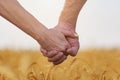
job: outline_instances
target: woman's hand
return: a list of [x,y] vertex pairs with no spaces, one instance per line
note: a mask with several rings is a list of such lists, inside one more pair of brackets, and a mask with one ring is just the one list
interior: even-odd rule
[[45,35],[41,35],[45,38],[44,39],[42,43],[40,39],[40,43],[38,39],[38,41],[42,47],[43,48],[48,51],[55,50],[58,52],[63,52],[67,50],[69,47],[70,49],[70,45],[63,34],[61,34],[63,33],[58,30],[54,28],[53,29],[49,29],[48,32],[47,31]]
[[49,62],[51,62],[56,65],[61,63],[67,59],[67,55],[66,55],[62,52],[58,52],[55,50],[50,51],[48,52],[44,49],[41,47],[41,51],[45,57],[47,57]]

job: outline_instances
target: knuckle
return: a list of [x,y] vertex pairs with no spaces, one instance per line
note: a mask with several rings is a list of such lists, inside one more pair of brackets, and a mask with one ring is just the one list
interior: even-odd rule
[[70,46],[67,42],[65,45],[66,48],[70,47]]
[[73,57],[77,55],[77,53],[71,53],[71,57],[72,55]]
[[68,59],[67,58],[67,56],[65,56],[64,60]]
[[59,55],[62,56],[63,54],[64,53],[60,52]]
[[70,45],[66,44],[62,47],[62,51],[66,51],[67,48],[69,48],[69,46]]
[[61,50],[61,51],[65,51],[66,49],[66,47],[62,47]]
[[48,61],[51,62],[52,62],[51,59],[48,58]]

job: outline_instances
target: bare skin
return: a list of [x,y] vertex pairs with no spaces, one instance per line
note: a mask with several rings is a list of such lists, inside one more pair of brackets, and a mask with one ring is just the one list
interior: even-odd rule
[[0,0],[0,16],[4,17],[6,19],[15,25],[20,29],[35,39],[42,47],[48,51],[56,50],[58,54],[60,51],[61,55],[59,56],[63,56],[63,51],[64,53],[66,49],[70,47],[70,45],[63,34],[59,31],[55,29],[48,30],[47,28],[36,19],[20,5],[17,1],[18,0]]
[[43,47],[42,51],[45,56],[47,56],[49,61],[55,63],[53,64],[58,64],[64,61],[67,57],[67,55],[70,55],[75,56],[79,48],[78,41],[78,37],[76,37],[74,36],[76,24],[77,19],[79,12],[86,1],[87,0],[66,0],[66,2],[63,10],[59,19],[58,25],[54,28],[49,30],[42,24],[38,21],[28,12],[16,1],[18,0],[0,0],[0,15],[15,25],[20,29],[32,37]]
[[[55,26],[55,30],[56,29],[63,33],[69,43],[70,43],[71,47],[67,49],[64,53],[66,54],[64,54],[65,58],[64,59],[62,58],[57,59],[55,58],[57,60],[53,60],[56,55],[58,55],[57,52],[53,51],[55,52],[48,52],[44,49],[41,50],[43,53],[44,54],[48,57],[48,61],[49,60],[55,64],[57,64],[62,63],[66,58],[67,60],[67,56],[69,55],[74,56],[77,54],[79,47],[79,42],[78,37],[76,37],[75,38],[74,33],[76,33],[76,24],[79,13],[86,1],[87,0],[66,0],[64,8],[62,12],[61,13],[60,18],[59,16],[59,21],[57,26]],[[52,58],[48,56],[46,55],[53,55]]]

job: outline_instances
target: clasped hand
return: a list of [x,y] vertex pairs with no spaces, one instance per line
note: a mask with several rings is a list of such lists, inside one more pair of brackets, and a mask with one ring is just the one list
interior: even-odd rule
[[50,38],[46,39],[45,45],[41,45],[41,51],[45,57],[48,57],[48,61],[51,62],[53,62],[53,64],[59,64],[66,60],[68,55],[75,56],[77,54],[79,47],[79,42],[78,37],[77,37],[73,34],[75,33],[74,30],[70,30],[69,28],[64,27],[60,27],[60,25],[57,25],[55,28],[49,29],[49,37]]

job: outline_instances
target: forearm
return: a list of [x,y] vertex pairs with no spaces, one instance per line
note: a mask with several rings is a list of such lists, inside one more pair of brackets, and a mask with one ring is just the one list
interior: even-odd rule
[[[47,28],[46,28],[41,24],[31,15],[23,8],[22,7],[17,1],[18,0],[0,0],[0,15],[15,25],[26,33],[30,35],[32,37],[37,40],[38,39],[42,41],[43,39],[42,35],[44,35],[47,30]],[[40,36],[36,35],[38,34],[42,36]]]
[[79,13],[86,1],[87,0],[66,0],[64,8],[61,14],[59,19],[59,23],[67,23],[71,25],[71,26],[75,28],[77,20]]

